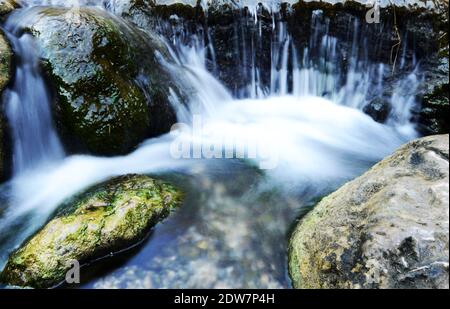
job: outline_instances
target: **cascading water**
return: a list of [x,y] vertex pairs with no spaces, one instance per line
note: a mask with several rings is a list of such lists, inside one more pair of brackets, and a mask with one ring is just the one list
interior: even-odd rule
[[[39,171],[43,172],[52,166],[58,164],[64,157],[64,150],[53,127],[51,109],[50,111],[51,96],[44,80],[40,67],[39,49],[31,35],[21,31],[13,14],[5,26],[6,33],[16,56],[16,68],[13,85],[5,91],[4,98],[6,115],[11,128],[13,144],[13,175],[14,179],[8,187],[9,194],[13,197],[7,202],[12,204],[21,201],[25,195],[33,192],[31,184],[24,185],[30,177]],[[24,219],[30,209],[19,209],[5,214],[5,218],[0,218],[2,235],[0,239],[0,244],[4,241],[6,246],[15,245],[16,241],[20,241],[36,227],[31,224],[24,228],[23,233],[14,232],[12,235],[4,230],[12,229],[19,218]],[[7,251],[1,250],[0,259],[3,259]],[[3,191],[0,186],[0,198]]]
[[6,29],[16,57],[17,65],[14,84],[5,94],[6,112],[12,131],[14,144],[13,155],[13,170],[14,175],[18,175],[42,166],[45,164],[52,164],[63,158],[64,153],[56,133],[53,128],[50,108],[51,100],[48,89],[46,87],[40,68],[39,56],[37,54],[38,47],[34,44],[33,37],[29,34],[20,34],[20,29],[14,29],[14,23],[7,23]]
[[[70,156],[58,161],[63,154],[52,130],[48,96],[37,66],[38,58],[32,52],[30,36],[11,37],[17,56],[22,59],[17,69],[23,71],[7,95],[8,116],[14,130],[14,146],[23,156],[23,170],[27,170],[26,178],[19,175],[0,189],[6,194],[10,205],[0,219],[0,267],[5,262],[6,254],[40,226],[63,200],[92,185],[113,176],[131,173],[150,173],[168,177],[186,190],[186,202],[177,213],[155,229],[150,242],[120,268],[88,283],[86,287],[191,287],[246,287],[251,288],[290,287],[286,273],[285,240],[290,225],[304,206],[313,199],[333,189],[344,181],[356,176],[415,135],[409,114],[414,101],[414,93],[401,85],[391,98],[393,110],[386,124],[377,123],[360,110],[367,104],[366,93],[374,87],[382,87],[383,76],[389,68],[361,57],[355,45],[347,72],[341,72],[337,50],[338,40],[329,34],[326,23],[316,11],[312,23],[317,23],[309,45],[301,49],[288,32],[285,24],[273,18],[269,82],[265,82],[255,51],[262,38],[258,33],[260,22],[255,15],[251,45],[241,44],[239,74],[248,78],[248,84],[241,89],[227,89],[213,75],[216,69],[214,46],[197,33],[186,31],[162,31],[173,59],[160,59],[170,70],[176,67],[185,70],[186,80],[195,91],[190,100],[188,108],[180,105],[173,93],[173,103],[177,108],[179,121],[184,122],[177,131],[145,142],[134,152],[126,156],[113,158],[99,158],[88,156]],[[174,156],[180,145],[200,149],[200,156],[194,160]],[[403,84],[416,85],[419,79],[416,71],[412,71]],[[35,102],[27,83],[41,87],[38,93],[41,100]],[[33,129],[43,138],[30,141],[26,133]],[[31,4],[65,5],[60,1],[35,1]],[[234,160],[217,159],[228,150]],[[31,120],[26,121],[29,108],[37,108]],[[99,1],[87,1],[83,5],[104,3]],[[117,13],[111,3],[105,8]],[[231,145],[227,150],[219,147],[225,144]],[[13,26],[14,14],[7,23]],[[26,16],[26,9],[17,16]],[[9,232],[14,226],[14,236]],[[251,156],[249,145],[253,146]]]

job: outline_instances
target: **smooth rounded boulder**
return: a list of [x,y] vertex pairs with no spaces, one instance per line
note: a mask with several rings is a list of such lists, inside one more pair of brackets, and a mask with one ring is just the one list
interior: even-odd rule
[[165,218],[181,203],[182,193],[169,184],[141,175],[128,175],[115,178],[102,184],[97,185],[74,197],[61,206],[53,218],[38,232],[10,256],[7,264],[0,276],[0,281],[8,285],[39,288],[45,288],[52,287],[62,282],[71,268],[74,260],[78,261],[81,265],[128,248],[136,244],[144,238],[152,227]]
[[124,21],[102,10],[93,8],[81,8],[71,9],[46,7],[27,9],[23,27],[31,32],[36,38],[41,48],[44,65],[57,95],[57,103],[54,107],[56,118],[56,123],[65,146],[72,151],[84,150],[97,155],[116,155],[128,153],[145,139],[167,132],[176,121],[176,117],[169,100],[171,93],[181,94],[166,68],[161,65],[157,57],[167,55],[165,47],[157,38],[141,31]]
[[376,165],[362,176],[346,184],[338,190],[320,201],[311,212],[301,219],[291,238],[289,248],[289,272],[295,288],[449,288],[449,135],[438,135],[415,140],[402,147],[392,155]]

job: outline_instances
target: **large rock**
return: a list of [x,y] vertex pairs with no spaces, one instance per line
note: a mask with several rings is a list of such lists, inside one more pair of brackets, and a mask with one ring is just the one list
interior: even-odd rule
[[0,30],[0,94],[2,93],[6,85],[9,83],[11,75],[11,67],[12,53],[11,48],[6,38],[1,29]]
[[387,120],[389,115],[391,111],[391,107],[389,101],[384,99],[380,97],[377,97],[366,105],[363,109],[364,112],[370,116],[376,121],[382,123],[383,123]]
[[449,236],[449,135],[424,137],[402,147],[391,156],[380,162],[365,174],[326,197],[308,214],[300,221],[291,238],[289,249],[289,270],[294,287],[299,288],[448,288]]
[[449,92],[450,90],[447,77],[447,83],[440,81],[438,81],[430,87],[430,91],[425,92],[423,96],[422,108],[420,114],[420,129],[424,135],[432,134],[441,134],[450,132],[450,125],[448,120],[450,108],[449,101]]
[[8,136],[6,130],[6,118],[3,112],[2,95],[4,89],[9,82],[11,77],[11,68],[12,52],[10,46],[0,28],[0,181],[4,180],[7,175],[10,165],[8,158],[10,157],[8,144],[7,142]]
[[86,149],[93,154],[112,155],[127,153],[143,140],[167,132],[176,121],[175,114],[169,101],[170,89],[178,92],[177,87],[166,70],[157,62],[157,54],[165,54],[164,46],[155,38],[143,33],[122,20],[98,9],[86,8],[68,10],[61,8],[34,8],[28,11],[29,29],[37,38],[42,48],[42,55],[52,81],[55,86],[59,100],[56,106],[56,122],[66,146],[75,150]]
[[445,15],[446,21],[446,26],[441,29],[439,42],[440,46],[438,57],[435,58],[429,66],[431,68],[426,74],[422,87],[423,88],[422,95],[423,99],[420,113],[419,114],[419,129],[423,135],[449,133],[450,129],[448,118],[450,109],[449,98],[449,44],[447,30],[448,32],[448,14]]
[[12,254],[0,277],[2,282],[10,285],[36,287],[41,288],[54,286],[64,280],[67,272],[71,267],[70,261],[77,260],[82,264],[132,246],[145,237],[151,227],[169,215],[172,209],[179,204],[181,195],[175,188],[167,184],[152,179],[146,176],[130,175],[117,178],[96,186],[73,198],[61,207],[58,213],[49,223],[18,250]]

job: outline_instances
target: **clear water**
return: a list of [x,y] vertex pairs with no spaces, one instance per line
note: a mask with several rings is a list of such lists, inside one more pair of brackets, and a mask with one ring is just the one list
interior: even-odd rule
[[[0,218],[0,268],[4,264],[8,253],[39,228],[62,201],[85,188],[114,176],[130,173],[145,173],[169,179],[186,190],[186,201],[176,214],[157,226],[147,242],[129,259],[114,269],[94,276],[82,287],[173,288],[227,287],[240,288],[277,288],[290,286],[286,271],[286,246],[289,230],[299,214],[317,198],[334,189],[344,182],[357,176],[405,142],[415,137],[414,125],[410,121],[410,110],[415,105],[413,88],[420,82],[420,73],[415,69],[399,84],[391,99],[393,111],[386,124],[377,123],[361,111],[367,102],[366,93],[382,86],[382,76],[390,71],[383,64],[371,63],[358,52],[359,45],[355,44],[348,71],[342,72],[337,65],[336,38],[328,35],[326,22],[312,38],[309,46],[300,53],[283,23],[275,22],[272,42],[270,84],[263,84],[258,77],[261,69],[255,64],[248,73],[249,83],[244,89],[227,89],[214,75],[214,69],[208,70],[207,62],[214,62],[214,46],[208,45],[195,33],[184,32],[181,36],[169,35],[163,38],[171,52],[172,58],[159,60],[170,70],[184,70],[185,80],[195,91],[187,107],[180,105],[174,93],[171,99],[181,123],[176,131],[144,142],[136,151],[124,157],[104,158],[77,155],[64,157],[52,127],[49,112],[50,97],[45,91],[45,84],[37,67],[37,56],[26,50],[33,50],[31,38],[13,37],[15,51],[25,60],[18,67],[18,71],[31,67],[11,88],[21,99],[7,94],[5,101],[10,110],[15,106],[16,111],[7,113],[14,132],[23,132],[13,135],[16,176],[8,183],[0,186],[0,196],[6,207]],[[196,159],[176,158],[173,150],[179,150],[178,144],[205,151]],[[40,85],[42,99],[35,103],[33,92],[26,88],[27,83]],[[227,152],[219,147],[228,144],[232,159],[208,159]],[[255,51],[249,46],[242,60],[254,63]],[[24,122],[31,107],[37,109],[32,120]],[[19,13],[21,23],[26,23],[27,9]],[[42,140],[30,141],[32,134],[43,135]],[[18,162],[21,156],[28,157],[21,166]]]

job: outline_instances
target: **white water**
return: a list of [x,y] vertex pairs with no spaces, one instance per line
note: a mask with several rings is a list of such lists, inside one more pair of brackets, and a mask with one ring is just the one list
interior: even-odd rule
[[41,167],[47,164],[52,164],[64,157],[64,152],[56,134],[53,129],[50,108],[51,101],[47,89],[41,76],[39,57],[37,53],[38,48],[34,43],[32,36],[28,34],[23,34],[19,37],[15,36],[18,29],[14,29],[13,25],[7,23],[8,38],[12,45],[18,64],[15,74],[15,79],[13,87],[5,92],[6,109],[6,114],[10,123],[13,136],[14,145],[13,152],[13,174],[16,176]]
[[[8,235],[1,245],[0,267],[5,261],[6,254],[42,225],[59,204],[69,197],[94,184],[112,177],[129,173],[184,173],[200,181],[219,170],[228,170],[226,184],[239,174],[241,164],[240,160],[175,159],[171,153],[175,141],[206,149],[231,141],[233,152],[236,156],[237,145],[252,143],[258,155],[252,159],[244,156],[247,162],[262,168],[266,162],[273,168],[264,170],[265,179],[262,185],[292,192],[315,188],[314,194],[305,196],[313,197],[335,187],[339,184],[360,174],[372,164],[389,154],[397,147],[415,136],[413,125],[409,121],[409,109],[414,104],[413,93],[405,93],[406,85],[393,95],[392,102],[394,110],[386,125],[375,122],[361,111],[365,103],[365,94],[384,71],[383,64],[368,64],[355,58],[342,86],[336,82],[341,73],[332,64],[337,41],[326,32],[317,34],[310,47],[316,46],[324,56],[323,63],[331,74],[322,72],[308,56],[308,50],[303,51],[303,60],[297,59],[296,49],[282,23],[275,25],[272,59],[271,83],[268,87],[257,82],[258,68],[254,67],[250,84],[239,96],[247,99],[236,99],[206,68],[206,56],[213,47],[206,45],[194,34],[184,43],[174,38],[169,42],[174,59],[161,59],[168,68],[183,67],[190,85],[196,90],[187,109],[178,105],[178,118],[187,124],[183,130],[147,141],[134,152],[126,156],[113,158],[98,158],[90,156],[71,156],[59,161],[61,153],[54,138],[47,106],[49,97],[43,96],[39,103],[33,103],[33,92],[23,86],[28,82],[44,85],[36,70],[31,68],[24,79],[17,79],[15,88],[21,96],[20,100],[9,99],[8,106],[20,105],[25,110],[31,107],[41,108],[29,123],[21,120],[26,113],[7,113],[14,127],[24,122],[24,135],[41,132],[51,137],[39,142],[40,146],[51,153],[29,151],[31,145],[19,146],[24,139],[14,136],[14,145],[31,158],[23,162],[33,162],[0,190],[6,191],[10,205],[0,219],[0,235]],[[157,232],[151,241],[157,244],[166,241],[170,249],[148,253],[158,270],[132,265],[131,269],[143,273],[147,270],[152,284],[134,283],[139,287],[151,287],[174,266],[186,267],[184,276],[178,275],[168,286],[161,284],[155,286],[220,287],[219,283],[233,287],[231,283],[247,287],[279,287],[284,285],[269,274],[274,266],[280,272],[270,259],[274,244],[261,241],[270,260],[263,262],[267,277],[264,282],[258,282],[259,269],[254,270],[251,284],[243,278],[221,266],[225,255],[232,260],[231,268],[251,263],[258,251],[243,240],[253,238],[257,231],[253,231],[258,210],[254,205],[255,193],[249,188],[240,201],[228,196],[220,189],[196,209],[185,235],[172,236],[171,240],[165,239],[165,232]],[[211,236],[202,232],[204,220],[208,221],[207,231],[218,231],[227,236],[219,242],[228,250],[212,252],[208,258],[191,259],[181,251],[199,241],[212,242]],[[297,210],[303,205],[299,200],[289,200],[289,218],[280,218],[275,229],[268,223],[261,227],[264,235],[272,233],[278,243],[283,243],[283,237]],[[95,287],[111,286],[114,281],[131,280],[128,275],[116,273],[98,282]],[[193,115],[200,115],[206,131],[199,135],[192,134]],[[266,210],[275,221],[283,205],[270,204]],[[29,60],[23,64],[36,64],[36,56],[20,50],[21,56]],[[404,84],[416,85],[418,77],[413,71]],[[16,46],[23,47],[32,45],[28,37]],[[219,212],[216,205],[218,199],[227,208]],[[287,64],[288,57],[295,64],[291,72]],[[169,263],[162,263],[168,255],[174,259]],[[288,74],[292,74],[293,78],[289,86]],[[39,125],[38,130],[32,126],[36,121]],[[19,224],[26,219],[27,225]],[[199,264],[209,265],[202,269]],[[327,92],[324,98],[318,97]]]

